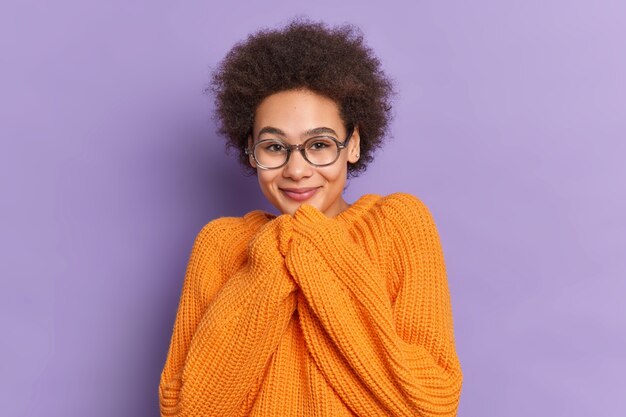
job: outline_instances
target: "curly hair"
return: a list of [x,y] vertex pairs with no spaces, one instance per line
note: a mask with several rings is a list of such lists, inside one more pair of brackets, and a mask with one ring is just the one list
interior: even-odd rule
[[256,109],[263,99],[277,92],[295,89],[307,89],[331,99],[337,103],[345,126],[359,126],[361,158],[355,163],[348,165],[348,175],[353,177],[363,172],[373,159],[373,151],[382,146],[391,118],[391,98],[394,93],[392,82],[382,71],[380,62],[371,49],[365,45],[362,33],[357,27],[347,24],[332,29],[323,24],[297,18],[282,29],[262,30],[248,36],[247,40],[236,44],[212,73],[209,90],[215,95],[215,118],[218,123],[218,133],[226,137],[228,148],[238,152],[241,164],[252,173],[257,173],[250,165],[245,150],[248,137],[251,133]]

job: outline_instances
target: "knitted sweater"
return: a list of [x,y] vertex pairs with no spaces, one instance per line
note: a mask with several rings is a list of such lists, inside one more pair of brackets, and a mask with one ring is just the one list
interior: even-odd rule
[[169,349],[159,386],[161,416],[456,416],[463,376],[455,349],[452,312],[443,254],[435,224],[427,207],[413,195],[398,193],[383,197],[367,193],[336,217],[331,219],[309,204],[302,204],[295,214],[275,216],[257,209],[241,217],[225,217],[210,221],[196,236],[186,273]]

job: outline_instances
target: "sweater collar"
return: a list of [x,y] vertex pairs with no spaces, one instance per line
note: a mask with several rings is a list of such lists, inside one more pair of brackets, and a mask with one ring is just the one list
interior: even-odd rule
[[353,224],[362,218],[364,214],[368,212],[377,201],[380,200],[381,196],[377,194],[364,194],[359,198],[352,204],[347,208],[336,216],[336,219],[346,225],[351,225]]
[[[348,226],[353,224],[359,220],[374,206],[377,201],[381,199],[381,196],[377,194],[364,194],[347,208],[335,217],[337,220]],[[250,224],[259,227],[278,216],[263,210],[254,210],[244,215],[244,219]]]

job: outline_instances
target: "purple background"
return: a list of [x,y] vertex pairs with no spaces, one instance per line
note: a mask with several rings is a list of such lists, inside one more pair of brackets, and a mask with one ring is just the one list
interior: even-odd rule
[[360,26],[398,88],[391,140],[365,175],[352,181],[346,197],[351,202],[364,193],[411,192],[430,206],[442,238],[452,294],[457,346],[465,374],[459,417],[593,416],[614,417],[626,415],[626,215],[626,26],[624,1],[388,1],[366,4],[361,1],[270,1],[220,5],[206,1],[21,1],[0,3],[0,98],[1,284],[0,392],[3,416],[157,416],[157,388],[168,345],[189,252],[196,234],[210,219],[267,207],[253,177],[243,177],[234,157],[228,157],[211,121],[212,100],[203,93],[211,69],[234,43],[259,28],[285,23],[298,13],[335,24],[347,21]]

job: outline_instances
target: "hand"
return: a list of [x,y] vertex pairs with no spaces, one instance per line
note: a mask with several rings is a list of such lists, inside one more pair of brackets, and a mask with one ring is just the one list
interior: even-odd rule
[[345,228],[340,221],[335,218],[329,217],[312,205],[306,204],[302,204],[293,215],[293,222],[292,229],[293,239],[308,238],[315,242],[320,242],[334,235],[346,232]]
[[248,248],[248,254],[251,259],[261,261],[275,261],[278,256],[284,259],[287,253],[292,234],[292,224],[293,218],[289,215],[285,214],[279,216],[263,225],[249,243]]

